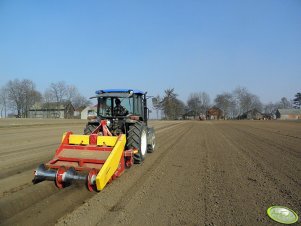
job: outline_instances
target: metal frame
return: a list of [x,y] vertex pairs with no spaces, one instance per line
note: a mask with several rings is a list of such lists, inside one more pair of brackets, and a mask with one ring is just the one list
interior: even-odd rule
[[[114,146],[110,147],[105,145],[97,145],[97,138],[99,137],[98,133],[101,127],[104,137],[112,136],[106,124],[106,120],[102,120],[97,128],[89,136],[89,144],[82,144],[81,140],[80,144],[69,144],[70,135],[74,134],[70,131],[64,134],[62,141],[55,154],[52,160],[45,164],[40,165],[35,172],[35,178],[33,179],[33,183],[38,183],[44,180],[50,180],[55,181],[55,183],[58,188],[62,188],[69,185],[74,180],[81,180],[86,181],[88,189],[91,191],[96,190],[100,191],[112,180],[118,178],[124,171],[126,167],[128,168],[132,166],[134,162],[133,155],[139,151],[137,150],[125,150],[126,138],[124,134],[119,135]],[[62,153],[67,150],[68,151],[82,152],[98,154],[103,153],[107,154],[106,158],[102,159],[62,156]],[[89,171],[88,175],[84,176],[77,173],[79,171]],[[77,136],[81,139],[87,138],[85,134]]]

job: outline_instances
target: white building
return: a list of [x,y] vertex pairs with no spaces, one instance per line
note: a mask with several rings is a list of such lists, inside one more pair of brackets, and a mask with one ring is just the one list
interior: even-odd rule
[[276,113],[276,115],[277,119],[284,120],[296,120],[301,119],[301,109],[278,109]]
[[82,110],[81,113],[81,119],[87,119],[89,113],[94,112],[96,113],[97,111],[97,105],[95,106],[89,106]]

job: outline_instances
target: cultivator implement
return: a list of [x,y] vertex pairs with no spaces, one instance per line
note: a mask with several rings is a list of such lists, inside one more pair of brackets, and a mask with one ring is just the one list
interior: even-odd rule
[[[82,181],[86,183],[87,187],[90,191],[99,191],[103,189],[108,182],[118,177],[124,172],[125,168],[133,165],[133,157],[137,150],[133,149],[125,150],[126,140],[126,135],[122,134],[118,136],[112,136],[106,125],[106,121],[104,119],[97,128],[89,135],[78,135],[68,132],[63,135],[62,141],[52,160],[45,164],[42,164],[35,170],[34,175],[33,183],[38,183],[45,180],[54,181],[58,188],[63,188],[70,185],[74,181]],[[101,134],[98,132],[101,130]]]

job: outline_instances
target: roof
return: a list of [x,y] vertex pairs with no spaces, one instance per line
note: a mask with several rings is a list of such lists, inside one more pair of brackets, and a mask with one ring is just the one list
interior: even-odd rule
[[97,105],[90,105],[92,106],[88,106],[83,109],[82,110],[82,111],[87,110],[97,110]]
[[49,109],[58,110],[64,110],[69,106],[71,106],[73,109],[73,106],[70,101],[66,101],[64,102],[53,102],[41,103],[37,103],[33,106],[31,107],[29,111],[44,110],[51,110]]
[[139,90],[129,89],[105,89],[103,90],[98,90],[95,92],[96,94],[111,93],[130,93],[130,91],[133,91],[134,94],[138,94],[142,95],[146,93],[144,92]]
[[252,109],[242,114],[249,114],[247,113],[256,114],[257,113],[262,114],[260,111],[255,108],[253,109]]
[[192,110],[189,111],[183,114],[183,116],[195,116],[196,114],[196,112]]
[[212,107],[207,110],[208,112],[211,111],[219,111],[223,112],[223,110],[215,106]]
[[279,113],[283,115],[301,115],[301,109],[278,109]]

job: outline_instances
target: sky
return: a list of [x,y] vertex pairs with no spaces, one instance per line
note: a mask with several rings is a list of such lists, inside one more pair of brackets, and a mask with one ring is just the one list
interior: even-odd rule
[[93,1],[65,0],[22,1],[0,0],[0,88],[10,80],[17,79],[30,79],[35,83],[38,90],[43,93],[51,83],[63,81],[71,85],[75,85],[82,94],[87,97],[93,96],[96,90],[111,88],[130,88],[148,91],[149,96],[163,95],[166,89],[173,87],[181,100],[186,101],[192,92],[208,92],[212,102],[217,94],[233,91],[238,86],[245,87],[252,93],[258,95],[263,103],[279,101],[282,96],[292,100],[296,93],[301,91],[301,0],[223,0],[159,0],[143,1],[139,0]]

